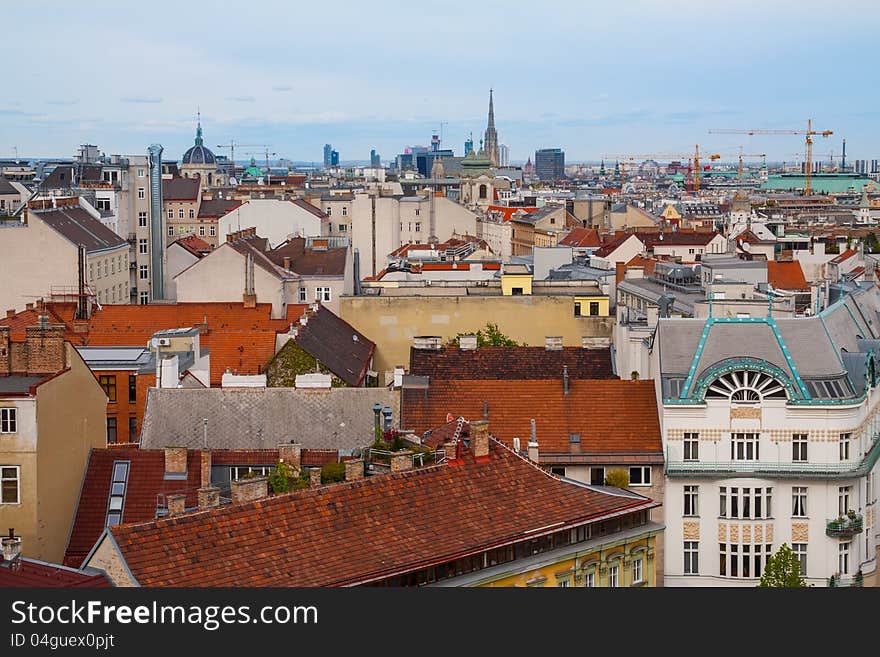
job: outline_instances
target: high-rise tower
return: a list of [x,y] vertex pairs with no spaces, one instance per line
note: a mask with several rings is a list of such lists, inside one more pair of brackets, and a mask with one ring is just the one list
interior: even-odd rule
[[498,138],[495,126],[494,117],[493,94],[493,90],[490,89],[488,120],[487,128],[485,134],[484,147],[486,155],[491,159],[493,165],[498,166],[500,158],[499,157]]

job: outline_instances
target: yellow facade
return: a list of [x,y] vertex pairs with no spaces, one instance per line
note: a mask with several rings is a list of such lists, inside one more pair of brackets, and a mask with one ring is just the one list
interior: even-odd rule
[[[634,537],[613,541],[579,550],[575,550],[524,570],[519,562],[509,563],[511,573],[498,575],[474,584],[479,587],[624,587],[653,587],[657,586],[656,549],[657,531],[647,531]],[[634,571],[637,577],[640,571],[642,580],[634,581]],[[615,571],[617,580],[614,585]]]
[[513,296],[515,288],[522,291],[516,294],[528,295],[532,295],[532,284],[533,276],[526,274],[505,274],[501,276],[502,292],[503,296]]
[[[608,296],[590,296],[588,297],[575,297],[573,301],[577,304],[580,304],[581,311],[581,315],[586,316],[608,316],[610,304]],[[598,313],[591,313],[591,303],[598,303]]]

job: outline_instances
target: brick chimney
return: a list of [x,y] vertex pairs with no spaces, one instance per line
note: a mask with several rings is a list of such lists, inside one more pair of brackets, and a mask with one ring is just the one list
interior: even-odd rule
[[220,504],[220,489],[217,487],[210,486],[206,487],[198,488],[198,505],[200,509],[205,509],[218,507]]
[[364,459],[356,459],[345,461],[345,481],[357,481],[363,479],[365,474],[364,465]]
[[302,445],[297,443],[278,444],[279,459],[293,469],[300,470],[302,466],[301,463]]
[[411,470],[413,466],[413,460],[412,458],[413,452],[408,450],[405,450],[396,452],[391,455],[390,464],[391,472],[393,473]]
[[414,336],[414,348],[419,349],[434,350],[438,350],[442,349],[442,338],[439,336]]
[[11,373],[11,360],[10,327],[6,326],[0,326],[0,375]]
[[321,468],[310,468],[309,471],[309,483],[310,487],[316,487],[321,485]]
[[50,374],[58,372],[66,367],[65,330],[64,325],[49,325],[46,316],[41,315],[39,325],[26,328],[27,362],[27,371],[28,375],[37,374]]
[[267,497],[268,495],[268,478],[264,476],[258,477],[238,479],[231,482],[231,495],[233,503],[244,503]]
[[187,449],[184,447],[166,447],[164,450],[164,479],[187,479]]
[[16,315],[16,310],[14,309],[8,309],[6,312],[6,317],[7,319],[12,318]]
[[203,489],[211,486],[211,478],[212,456],[210,450],[201,450],[200,455],[200,485]]
[[166,496],[167,509],[169,516],[179,515],[185,512],[185,506],[186,496],[183,494],[175,494]]
[[452,461],[457,459],[458,441],[452,441],[447,443],[442,446],[446,454],[447,460]]
[[470,430],[469,428],[471,450],[477,459],[488,457],[489,451],[489,422],[486,420],[475,420],[470,422]]
[[528,458],[534,462],[538,462],[539,458],[539,447],[536,432],[536,423],[533,418],[531,421],[531,433],[528,445]]

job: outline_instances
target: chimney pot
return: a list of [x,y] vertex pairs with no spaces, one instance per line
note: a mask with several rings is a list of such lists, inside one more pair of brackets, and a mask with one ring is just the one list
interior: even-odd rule
[[290,257],[284,257],[283,260],[283,268],[286,270],[290,270],[291,265],[291,261]]
[[447,459],[451,461],[457,458],[458,441],[451,441],[443,445],[443,448],[445,451]]
[[187,474],[187,449],[184,447],[164,447],[165,479],[185,479]]
[[233,503],[244,503],[267,497],[268,493],[268,478],[264,476],[233,480],[231,483],[231,494]]
[[200,509],[205,509],[218,507],[220,504],[220,490],[218,487],[209,486],[198,489],[198,505]]
[[200,454],[200,484],[203,489],[211,486],[211,478],[212,456],[210,450],[202,450]]
[[278,444],[279,459],[286,463],[290,467],[297,470],[301,470],[301,462],[302,444],[296,443]]
[[469,335],[460,337],[460,350],[476,350],[478,347],[478,341],[476,335]]
[[171,516],[179,515],[185,512],[185,506],[186,496],[182,494],[176,494],[172,495],[168,495],[166,499],[168,515]]
[[476,458],[488,457],[489,451],[489,422],[486,420],[476,420],[470,422],[470,430],[469,428],[471,450]]
[[26,303],[26,309],[27,311],[31,311],[34,310],[34,304],[32,303]]
[[9,318],[11,318],[15,316],[16,312],[16,310],[14,309],[8,309],[6,313],[6,317]]
[[363,479],[365,474],[364,467],[364,459],[354,459],[352,460],[345,461],[345,481],[357,481]]

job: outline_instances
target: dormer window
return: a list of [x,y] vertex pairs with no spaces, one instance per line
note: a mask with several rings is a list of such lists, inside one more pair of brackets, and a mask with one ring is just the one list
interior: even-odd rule
[[779,398],[783,399],[787,397],[785,389],[775,378],[762,372],[742,370],[723,374],[710,385],[706,393],[706,398],[728,398],[731,402],[746,403],[759,403],[765,398]]

